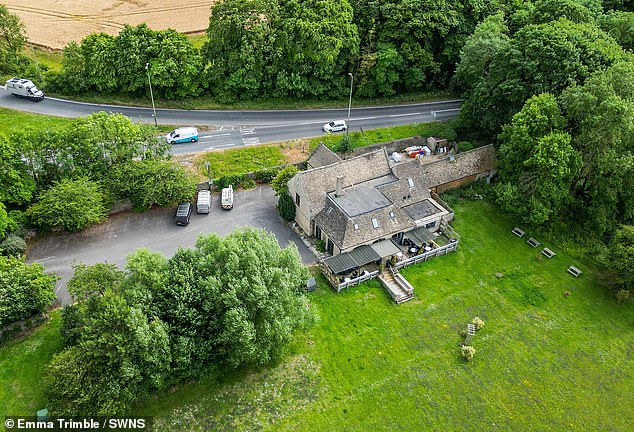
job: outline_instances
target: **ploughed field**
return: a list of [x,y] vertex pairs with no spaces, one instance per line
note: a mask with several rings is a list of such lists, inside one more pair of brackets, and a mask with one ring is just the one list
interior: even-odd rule
[[151,29],[158,30],[172,28],[184,33],[196,33],[206,31],[213,1],[187,0],[60,0],[53,2],[25,2],[21,0],[3,0],[9,11],[19,16],[25,24],[28,38],[34,44],[53,49],[61,49],[70,41],[79,41],[90,33],[103,32],[114,35],[118,34],[125,24],[135,25],[145,22]]

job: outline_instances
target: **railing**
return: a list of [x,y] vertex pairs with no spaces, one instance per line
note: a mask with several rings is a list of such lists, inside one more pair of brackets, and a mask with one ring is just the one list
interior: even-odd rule
[[377,270],[372,272],[364,274],[356,278],[338,284],[337,288],[337,292],[339,292],[343,289],[360,284],[366,281],[374,278],[378,276],[380,270]]
[[455,241],[443,246],[437,248],[432,250],[401,261],[397,262],[393,267],[397,269],[401,268],[424,261],[440,256],[456,251],[459,241]]

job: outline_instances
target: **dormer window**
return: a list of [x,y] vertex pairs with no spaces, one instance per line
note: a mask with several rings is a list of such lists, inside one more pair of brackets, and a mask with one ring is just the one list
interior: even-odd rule
[[414,182],[412,178],[408,178],[407,180],[408,182],[409,188],[413,188],[415,187]]
[[378,220],[375,218],[373,218],[371,219],[373,227],[376,229],[380,227]]

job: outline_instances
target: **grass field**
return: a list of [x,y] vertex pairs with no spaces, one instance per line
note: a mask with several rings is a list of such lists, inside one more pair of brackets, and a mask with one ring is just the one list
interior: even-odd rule
[[49,128],[53,128],[68,125],[72,122],[72,119],[27,113],[19,111],[4,108],[0,108],[0,135],[7,137],[12,133],[24,130],[26,127],[35,130],[43,130]]
[[206,167],[205,163],[209,161],[209,174],[213,179],[228,175],[241,174],[277,166],[284,164],[286,160],[279,145],[263,145],[234,149],[208,152],[197,155],[194,158],[195,164],[201,176],[206,177]]
[[[7,415],[27,415],[34,416],[36,411],[45,407],[42,384],[45,368],[55,352],[60,349],[61,343],[59,332],[60,317],[59,312],[53,312],[49,323],[42,326],[28,337],[7,344],[0,347],[0,419]],[[4,431],[4,421],[0,429]]]
[[[318,290],[310,295],[321,317],[316,327],[297,336],[283,362],[271,368],[246,372],[217,371],[195,383],[182,384],[135,406],[134,413],[157,416],[157,430],[220,430],[321,431],[520,430],[551,431],[630,430],[634,409],[629,396],[634,385],[634,310],[631,305],[618,305],[603,282],[604,276],[572,245],[553,244],[547,236],[527,230],[558,255],[549,260],[510,232],[514,224],[486,201],[455,200],[456,230],[462,235],[458,252],[402,271],[415,287],[416,299],[396,307],[376,281],[337,295],[320,277]],[[1,350],[2,400],[15,400],[5,412],[23,414],[42,404],[41,392],[33,387],[58,341],[55,322],[32,337]],[[475,315],[487,323],[472,340],[477,352],[469,363],[459,356],[460,333]],[[565,272],[572,263],[585,272],[576,279]]]
[[[274,368],[241,375],[217,373],[195,384],[185,385],[137,407],[135,412],[159,416],[159,430],[206,430],[344,430],[348,431],[419,430],[630,430],[634,409],[628,397],[634,382],[633,312],[631,305],[618,305],[602,282],[602,275],[573,248],[564,248],[539,238],[558,255],[549,261],[510,232],[514,223],[498,216],[496,209],[485,201],[464,201],[456,203],[456,228],[462,236],[459,252],[403,271],[416,288],[416,299],[396,307],[375,281],[338,295],[322,282],[312,297],[322,319],[316,328],[297,338],[286,361]],[[487,322],[474,338],[475,358],[468,363],[459,356],[460,333],[475,315]],[[577,280],[565,272],[571,263],[585,271]]]

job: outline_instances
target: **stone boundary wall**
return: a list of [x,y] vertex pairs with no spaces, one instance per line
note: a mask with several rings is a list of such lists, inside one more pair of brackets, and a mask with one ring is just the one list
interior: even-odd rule
[[40,325],[49,319],[48,314],[44,313],[40,313],[25,319],[11,323],[5,326],[0,328],[0,345],[17,335],[23,333],[25,333],[31,330]]

